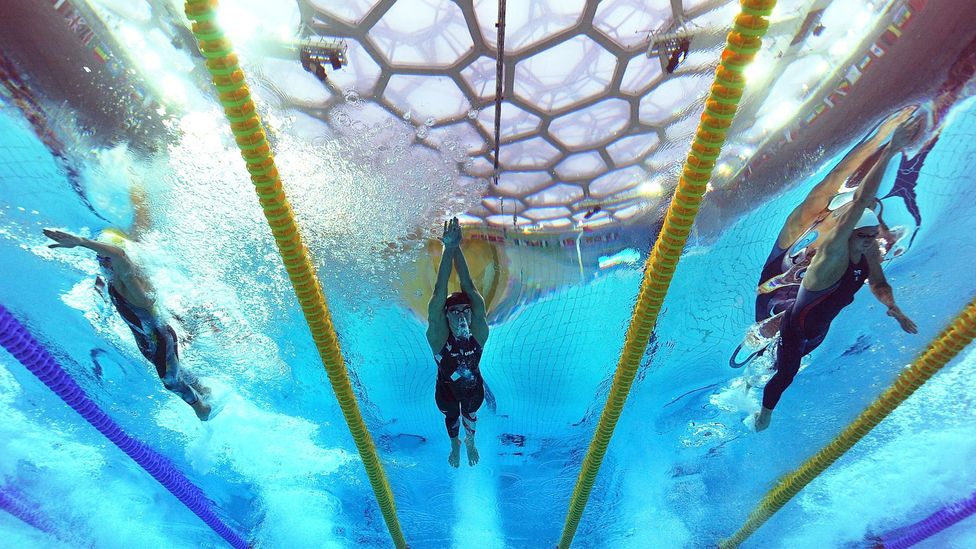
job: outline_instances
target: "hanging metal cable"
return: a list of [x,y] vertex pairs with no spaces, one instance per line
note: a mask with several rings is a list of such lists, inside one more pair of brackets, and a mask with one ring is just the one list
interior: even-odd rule
[[498,7],[498,19],[496,23],[497,35],[496,84],[494,128],[494,144],[493,177],[494,184],[497,186],[499,182],[500,162],[499,164],[500,144],[501,120],[501,108],[504,97],[504,52],[506,5],[506,0],[499,0]]

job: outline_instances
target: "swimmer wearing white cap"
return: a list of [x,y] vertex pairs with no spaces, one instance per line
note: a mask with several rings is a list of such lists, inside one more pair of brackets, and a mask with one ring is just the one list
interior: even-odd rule
[[849,206],[837,211],[836,224],[827,229],[801,281],[795,299],[783,310],[774,374],[764,388],[761,410],[754,415],[756,431],[769,427],[773,410],[799,370],[801,358],[810,353],[822,343],[832,322],[844,308],[851,304],[857,291],[868,281],[873,293],[879,301],[888,307],[888,315],[896,319],[903,330],[909,333],[917,333],[917,326],[895,304],[892,290],[883,273],[877,239],[882,221],[871,208],[889,160],[909,143],[917,128],[910,116],[901,117],[878,161],[873,166],[852,195]]

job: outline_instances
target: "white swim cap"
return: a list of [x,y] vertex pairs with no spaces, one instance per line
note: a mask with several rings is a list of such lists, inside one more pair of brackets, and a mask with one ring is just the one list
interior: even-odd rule
[[877,214],[872,209],[866,208],[853,229],[855,230],[866,227],[880,226],[880,220]]

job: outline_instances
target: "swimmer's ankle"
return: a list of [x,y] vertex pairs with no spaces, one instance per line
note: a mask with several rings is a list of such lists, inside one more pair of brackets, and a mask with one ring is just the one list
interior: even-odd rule
[[199,419],[202,421],[208,421],[212,412],[212,407],[205,403],[202,399],[199,399],[191,405]]

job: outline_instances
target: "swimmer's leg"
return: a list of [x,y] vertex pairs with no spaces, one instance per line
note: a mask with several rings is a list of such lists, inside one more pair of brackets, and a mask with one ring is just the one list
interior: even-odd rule
[[448,459],[450,466],[457,468],[460,462],[460,448],[461,442],[459,438],[461,406],[454,396],[450,388],[445,384],[441,383],[437,383],[435,391],[435,400],[438,408],[445,416],[445,425],[451,441],[451,452]]
[[808,337],[792,324],[792,315],[794,311],[790,309],[784,314],[775,364],[775,374],[767,383],[764,389],[762,403],[762,409],[757,416],[756,425],[757,430],[762,430],[769,424],[773,410],[778,403],[784,391],[790,386],[799,370],[802,357],[806,356],[819,346],[825,338],[826,332],[812,335]]
[[462,416],[466,434],[466,451],[470,467],[477,464],[480,459],[480,455],[475,444],[475,438],[477,423],[477,411],[481,406],[484,401],[485,395],[483,384],[479,384],[477,388],[469,397],[464,399],[461,403]]
[[191,406],[200,420],[205,421],[209,419],[212,409],[204,397],[211,391],[202,385],[197,378],[189,372],[181,371],[178,355],[178,344],[175,332],[170,326],[155,330],[155,335],[157,342],[156,352],[153,360],[165,388],[181,397],[185,402]]

